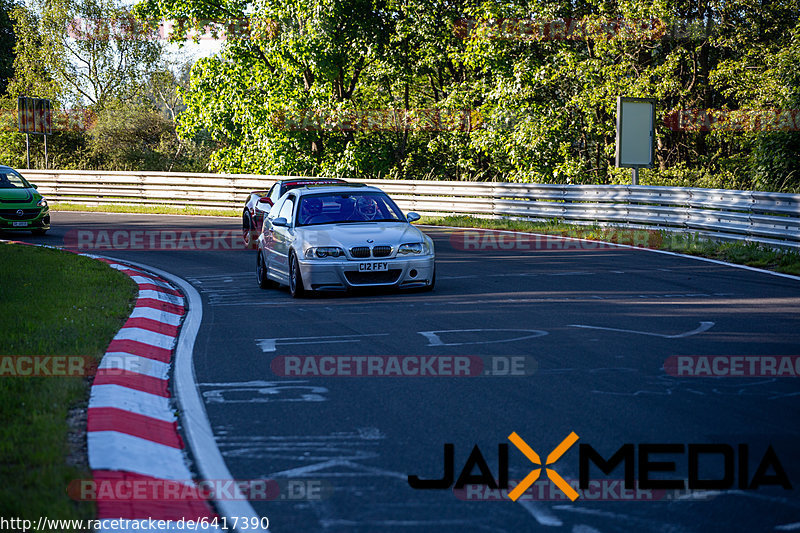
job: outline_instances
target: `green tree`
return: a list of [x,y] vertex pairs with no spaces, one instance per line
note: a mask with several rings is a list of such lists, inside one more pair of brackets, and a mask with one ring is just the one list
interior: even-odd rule
[[11,95],[27,95],[50,98],[60,103],[76,106],[83,103],[101,108],[107,100],[137,92],[140,82],[160,59],[161,46],[132,15],[129,10],[119,5],[113,0],[37,0],[33,7],[17,6],[11,13],[17,35],[15,67],[15,76],[9,88]]
[[14,51],[16,40],[16,36],[10,14],[15,4],[14,0],[0,0],[0,94],[4,94],[10,80],[13,75]]

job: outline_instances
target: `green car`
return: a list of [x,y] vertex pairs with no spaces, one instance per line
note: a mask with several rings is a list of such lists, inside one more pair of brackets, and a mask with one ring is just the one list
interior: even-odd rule
[[48,204],[41,194],[36,191],[36,186],[31,184],[13,169],[7,166],[0,165],[0,231],[21,230],[28,230],[35,234],[41,235],[50,229],[50,217]]

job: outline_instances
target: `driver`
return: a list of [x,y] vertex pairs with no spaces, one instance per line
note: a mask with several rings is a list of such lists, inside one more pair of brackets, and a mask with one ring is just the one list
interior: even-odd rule
[[375,219],[378,209],[377,202],[372,198],[363,196],[358,198],[355,209],[356,212],[361,219],[367,221]]
[[323,203],[321,198],[309,197],[302,200],[301,209],[301,219],[303,224],[309,223],[312,218],[322,213]]

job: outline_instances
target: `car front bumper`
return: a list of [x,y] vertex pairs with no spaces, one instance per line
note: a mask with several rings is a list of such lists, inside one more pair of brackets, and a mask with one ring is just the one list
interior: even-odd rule
[[[410,258],[373,259],[369,260],[333,260],[329,259],[311,260],[299,260],[299,266],[305,290],[343,290],[360,287],[379,287],[422,288],[432,284],[434,273],[434,255],[427,255]],[[358,271],[361,263],[386,263],[388,268],[383,271],[364,272]]]
[[[0,231],[5,231],[46,230],[50,229],[50,215],[48,207],[36,207],[10,208],[4,205],[0,209]],[[23,211],[22,215],[17,214],[18,209]]]

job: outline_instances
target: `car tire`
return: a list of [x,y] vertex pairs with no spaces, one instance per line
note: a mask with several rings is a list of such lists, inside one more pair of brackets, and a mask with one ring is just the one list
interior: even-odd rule
[[262,289],[274,288],[278,284],[267,276],[267,268],[265,264],[260,250],[257,251],[256,271],[257,279],[259,287]]
[[303,297],[305,292],[298,261],[295,253],[292,251],[289,258],[289,289],[293,298],[298,298]]
[[253,230],[251,221],[248,213],[244,210],[242,218],[242,233],[244,244],[247,249],[256,249],[255,240],[253,237]]

